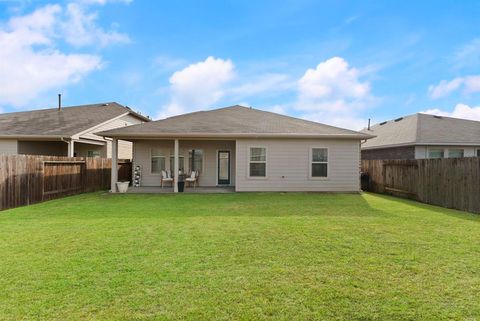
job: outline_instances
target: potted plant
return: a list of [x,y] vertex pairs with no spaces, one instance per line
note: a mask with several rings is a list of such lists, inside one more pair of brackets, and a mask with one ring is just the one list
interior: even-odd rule
[[116,183],[117,189],[119,193],[126,193],[128,189],[128,187],[130,183],[129,181],[119,181],[117,182]]

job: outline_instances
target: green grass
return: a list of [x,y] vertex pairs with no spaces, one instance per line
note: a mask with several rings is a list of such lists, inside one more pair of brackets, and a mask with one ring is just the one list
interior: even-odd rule
[[298,320],[480,320],[480,216],[377,195],[303,194],[261,193],[257,194],[105,195],[93,193],[0,212],[0,320]]

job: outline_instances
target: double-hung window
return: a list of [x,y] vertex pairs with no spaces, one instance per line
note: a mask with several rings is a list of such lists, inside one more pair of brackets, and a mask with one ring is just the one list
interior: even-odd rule
[[161,174],[162,170],[165,170],[165,164],[166,160],[165,157],[160,149],[154,148],[155,149],[151,149],[151,173],[154,174]]
[[[184,156],[179,156],[179,170],[183,172],[184,170]],[[172,154],[170,157],[170,169],[173,174],[174,171],[174,160],[175,158]]]
[[266,168],[267,162],[266,147],[251,147],[249,151],[249,177],[266,177]]
[[324,178],[328,177],[328,149],[326,148],[312,148],[311,155],[311,177],[316,178]]

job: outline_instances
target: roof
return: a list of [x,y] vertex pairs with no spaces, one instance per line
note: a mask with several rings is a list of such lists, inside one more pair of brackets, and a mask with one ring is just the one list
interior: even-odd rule
[[0,136],[5,138],[9,137],[13,138],[30,137],[41,138],[70,137],[84,131],[108,121],[116,117],[129,113],[145,121],[149,121],[149,119],[133,111],[129,108],[113,102],[103,103],[68,107],[64,107],[60,110],[56,108],[0,114]]
[[362,149],[370,149],[390,147],[410,145],[480,145],[480,122],[456,118],[417,113],[417,114],[402,117],[371,126],[370,130],[364,128],[361,132],[375,135],[375,137],[362,144]]
[[362,139],[369,139],[370,135],[309,121],[251,108],[236,105],[213,110],[195,112],[172,117],[161,120],[105,131],[97,134],[103,136],[126,139],[142,138],[183,137],[221,137],[225,138],[244,137],[335,137]]

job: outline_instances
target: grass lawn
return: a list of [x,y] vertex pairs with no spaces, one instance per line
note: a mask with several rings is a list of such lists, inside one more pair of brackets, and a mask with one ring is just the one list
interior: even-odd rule
[[105,195],[95,193],[75,196],[31,206],[0,212],[0,320],[266,320],[480,320],[480,216],[377,195],[305,194],[264,193],[160,195]]

